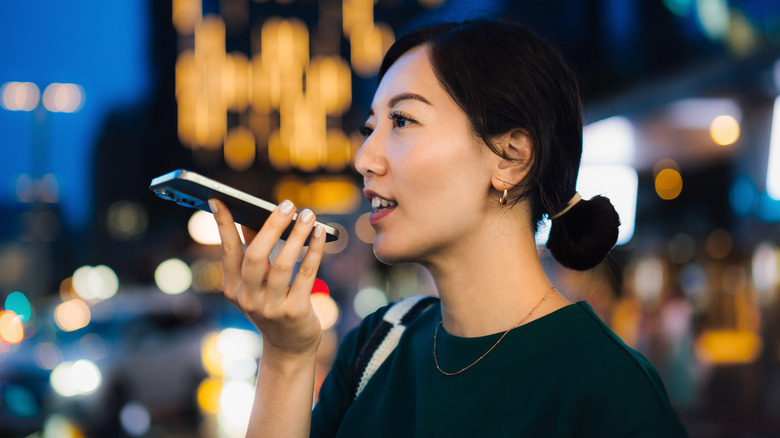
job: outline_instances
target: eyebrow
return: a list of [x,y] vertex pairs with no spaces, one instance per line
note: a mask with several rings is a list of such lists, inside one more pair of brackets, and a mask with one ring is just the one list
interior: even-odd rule
[[[409,92],[404,92],[406,93],[401,93],[395,96],[388,101],[387,107],[391,108],[396,105],[400,102],[404,100],[416,100],[426,104],[430,106],[433,106],[427,99],[422,96],[418,94]],[[374,114],[373,108],[368,110],[368,117],[373,116]]]

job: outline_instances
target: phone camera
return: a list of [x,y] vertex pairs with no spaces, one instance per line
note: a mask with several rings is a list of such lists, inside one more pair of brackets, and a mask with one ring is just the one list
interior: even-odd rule
[[167,190],[155,190],[155,194],[160,197],[167,200],[172,200],[175,198],[174,197],[173,193]]
[[195,202],[189,199],[183,198],[176,198],[175,201],[179,205],[192,208],[195,207]]

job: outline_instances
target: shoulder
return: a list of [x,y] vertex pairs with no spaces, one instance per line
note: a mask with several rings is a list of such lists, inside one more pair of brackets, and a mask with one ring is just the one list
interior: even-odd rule
[[627,345],[610,329],[606,326],[586,302],[577,302],[568,312],[568,317],[560,331],[564,338],[565,360],[561,361],[562,370],[584,407],[584,415],[590,417],[587,422],[598,422],[600,418],[609,418],[612,423],[604,426],[630,434],[644,430],[651,431],[658,427],[665,428],[673,427],[682,430],[676,414],[670,404],[662,380],[653,365],[641,354]]

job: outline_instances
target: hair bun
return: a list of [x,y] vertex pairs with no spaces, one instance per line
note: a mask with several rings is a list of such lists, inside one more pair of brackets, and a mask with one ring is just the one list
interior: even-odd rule
[[563,215],[552,221],[547,247],[558,262],[569,268],[579,270],[586,270],[594,267],[604,260],[617,241],[620,222],[619,217],[609,199],[602,196],[596,196],[589,200],[581,200]]

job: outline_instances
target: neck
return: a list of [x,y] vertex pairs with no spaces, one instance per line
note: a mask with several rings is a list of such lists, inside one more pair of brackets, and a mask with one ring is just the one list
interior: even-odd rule
[[432,274],[441,299],[442,323],[445,330],[451,334],[464,337],[476,337],[504,331],[514,327],[527,316],[524,324],[565,306],[569,302],[556,292],[550,293],[544,303],[529,316],[529,312],[543,300],[552,287],[541,265],[531,230],[510,231],[486,227],[489,231],[485,234],[472,236],[459,242],[455,248],[449,248],[445,255],[428,260],[424,265]]

